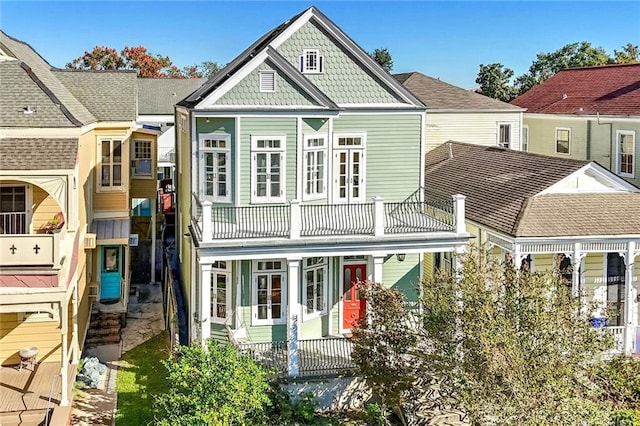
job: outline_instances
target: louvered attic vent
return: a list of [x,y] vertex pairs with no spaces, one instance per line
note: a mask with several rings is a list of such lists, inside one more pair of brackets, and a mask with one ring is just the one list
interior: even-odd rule
[[262,71],[258,74],[260,74],[260,92],[276,92],[275,71]]

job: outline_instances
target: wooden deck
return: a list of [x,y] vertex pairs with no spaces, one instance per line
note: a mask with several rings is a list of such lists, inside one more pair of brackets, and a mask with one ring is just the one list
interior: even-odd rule
[[[10,419],[31,414],[36,415],[41,412],[43,420],[48,408],[55,408],[60,403],[61,395],[61,385],[60,364],[53,362],[38,363],[33,370],[24,368],[20,371],[14,366],[4,366],[0,367],[0,412],[0,425],[13,424]],[[76,366],[69,364],[69,389],[72,389],[75,376]]]

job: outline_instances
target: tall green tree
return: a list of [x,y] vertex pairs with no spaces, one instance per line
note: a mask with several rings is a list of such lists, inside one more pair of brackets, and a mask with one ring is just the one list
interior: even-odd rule
[[373,52],[369,54],[371,58],[381,66],[385,70],[390,73],[393,69],[393,60],[391,54],[387,48],[376,48]]
[[640,51],[638,45],[634,45],[628,42],[620,51],[614,49],[615,62],[619,64],[625,64],[636,63],[640,62]]
[[410,311],[394,291],[378,285],[368,286],[369,320],[360,322],[354,334],[354,359],[369,383],[384,402],[401,406],[410,420],[418,418],[417,414],[445,405],[465,411],[473,425],[495,424],[512,425],[609,424],[611,412],[601,401],[602,388],[590,379],[603,351],[610,347],[612,341],[592,327],[581,313],[579,298],[573,296],[558,276],[517,271],[511,266],[473,250],[463,258],[460,278],[451,273],[440,274],[421,286],[422,311]]
[[486,64],[488,65],[480,64],[479,71],[476,81],[483,95],[503,101],[508,102],[515,98],[516,94],[515,90],[510,83],[510,81],[514,74],[514,71],[499,63]]

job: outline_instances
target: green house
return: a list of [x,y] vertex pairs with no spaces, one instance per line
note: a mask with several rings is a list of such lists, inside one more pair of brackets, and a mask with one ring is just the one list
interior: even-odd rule
[[349,363],[351,327],[366,314],[366,301],[360,297],[355,284],[360,281],[375,281],[404,291],[409,301],[416,300],[424,253],[455,252],[467,244],[464,215],[464,196],[426,201],[424,194],[426,106],[376,63],[352,39],[313,6],[262,36],[217,74],[176,106],[177,247],[189,306],[190,339],[228,339],[288,375],[301,375],[334,370]]

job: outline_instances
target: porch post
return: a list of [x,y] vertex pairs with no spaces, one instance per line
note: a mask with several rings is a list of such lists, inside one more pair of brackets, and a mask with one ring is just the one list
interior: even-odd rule
[[460,194],[452,195],[453,201],[454,227],[456,234],[461,234],[466,232],[465,213],[465,203],[466,197]]
[[375,237],[384,235],[384,230],[385,226],[384,221],[384,201],[382,197],[377,196],[373,197],[374,207],[374,233]]
[[79,361],[79,354],[78,331],[78,285],[76,279],[72,299],[72,364],[77,365]]
[[290,200],[290,239],[296,239],[300,238],[301,228],[302,226],[300,202],[299,200]]
[[212,228],[212,203],[209,201],[202,201],[202,242],[206,243],[213,241]]
[[580,289],[580,266],[582,258],[581,247],[581,243],[577,242],[574,245],[573,252],[571,256],[572,270],[572,295],[577,296]]
[[151,283],[156,283],[156,229],[157,201],[156,197],[156,203],[151,203],[151,219],[152,235],[151,258],[151,273],[150,275],[151,279]]
[[200,264],[201,272],[200,286],[201,292],[201,303],[199,319],[200,323],[200,333],[201,345],[206,349],[207,345],[207,341],[210,337],[211,333],[211,321],[210,317],[211,311],[211,274],[212,264]]
[[383,267],[384,261],[386,254],[377,254],[373,256],[373,271],[372,280],[377,283],[383,283]]
[[68,345],[69,347],[68,338],[68,300],[60,301],[59,307],[60,305],[61,339],[61,393],[60,406],[69,406],[68,391]]
[[629,241],[628,243],[625,264],[626,268],[625,269],[626,274],[625,279],[625,303],[624,308],[625,328],[624,351],[627,355],[631,355],[634,350],[635,335],[635,330],[637,323],[637,318],[633,318],[633,308],[632,304],[636,303],[634,296],[633,280],[634,278],[634,261],[636,252],[635,241]]
[[288,265],[288,279],[287,322],[288,350],[288,372],[290,376],[297,376],[299,373],[299,355],[298,357],[299,348],[300,326],[299,321],[301,309],[299,301],[299,269],[301,259],[297,258],[295,259],[287,259]]

